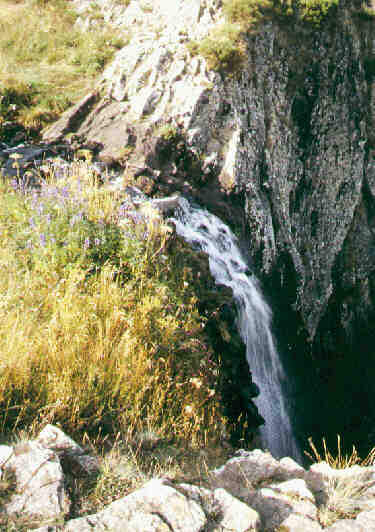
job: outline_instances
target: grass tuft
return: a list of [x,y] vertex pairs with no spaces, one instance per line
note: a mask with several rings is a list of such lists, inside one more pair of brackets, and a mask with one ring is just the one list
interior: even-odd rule
[[334,454],[331,453],[327,446],[325,438],[322,439],[322,445],[323,449],[320,453],[311,438],[308,439],[312,454],[306,451],[304,452],[312,462],[320,462],[324,461],[331,467],[335,469],[344,469],[354,465],[369,466],[373,464],[375,459],[375,447],[368,454],[366,458],[362,459],[358,454],[356,447],[353,444],[351,454],[343,454],[341,447],[341,436],[337,434],[337,452]]
[[369,483],[369,476],[365,474],[363,475],[350,478],[339,479],[337,478],[329,479],[327,491],[327,501],[319,508],[318,515],[320,524],[324,527],[330,526],[339,519],[353,519],[362,511],[369,509],[368,503],[371,497],[366,497],[366,492],[373,483]]

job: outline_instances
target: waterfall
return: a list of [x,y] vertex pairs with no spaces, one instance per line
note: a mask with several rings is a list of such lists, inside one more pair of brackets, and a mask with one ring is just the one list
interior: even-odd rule
[[262,444],[276,457],[291,456],[300,460],[300,454],[294,437],[286,403],[285,391],[286,377],[271,332],[271,310],[262,296],[256,277],[251,273],[239,249],[236,237],[220,219],[207,211],[192,205],[185,199],[180,199],[180,208],[173,219],[178,234],[195,247],[207,253],[211,272],[216,282],[231,288],[238,310],[238,328],[246,347],[247,359],[254,381],[260,388],[260,395],[254,401],[266,423],[260,428]]

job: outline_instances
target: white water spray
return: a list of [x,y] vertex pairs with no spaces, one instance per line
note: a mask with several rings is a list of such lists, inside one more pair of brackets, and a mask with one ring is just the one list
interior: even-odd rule
[[299,460],[300,454],[292,430],[284,393],[286,378],[271,334],[271,311],[261,294],[258,281],[249,271],[248,267],[240,252],[235,235],[230,230],[221,220],[207,211],[193,206],[185,199],[180,199],[180,209],[173,220],[176,226],[177,233],[194,246],[207,253],[211,272],[217,283],[231,288],[238,308],[238,326],[247,351],[247,359],[254,381],[260,387],[260,395],[254,401],[266,422],[260,429],[262,444],[276,457],[291,456]]

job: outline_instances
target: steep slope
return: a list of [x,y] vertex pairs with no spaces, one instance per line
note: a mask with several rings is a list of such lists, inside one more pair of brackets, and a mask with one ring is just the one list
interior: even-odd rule
[[124,13],[123,24],[139,24],[129,45],[119,52],[114,62],[106,72],[97,92],[63,118],[45,134],[45,140],[60,140],[73,130],[77,144],[89,147],[103,159],[124,166],[125,178],[146,185],[151,193],[162,194],[177,190],[191,194],[228,219],[243,233],[251,262],[281,309],[280,320],[286,340],[295,356],[310,352],[319,371],[317,389],[323,398],[331,393],[337,400],[333,416],[345,431],[367,430],[369,420],[363,428],[363,404],[371,419],[373,350],[369,345],[374,307],[375,258],[374,219],[375,176],[373,127],[375,55],[374,23],[359,1],[342,0],[337,10],[316,28],[295,19],[268,20],[260,29],[247,37],[246,61],[241,70],[234,73],[209,71],[204,60],[191,54],[192,46],[186,46],[191,39],[200,39],[222,19],[219,2],[212,0],[176,1],[172,14],[168,2],[158,0],[149,5],[133,0]]

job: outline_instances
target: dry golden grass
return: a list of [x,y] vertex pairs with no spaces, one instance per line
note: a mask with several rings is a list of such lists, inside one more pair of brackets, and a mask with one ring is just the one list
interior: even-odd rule
[[351,454],[343,454],[341,447],[341,436],[337,434],[337,452],[334,454],[331,453],[327,446],[325,438],[322,439],[322,448],[323,446],[322,454],[318,450],[311,437],[308,441],[313,454],[305,451],[306,456],[308,456],[312,462],[320,462],[324,461],[334,469],[343,469],[358,464],[362,466],[368,466],[373,464],[375,459],[375,447],[368,454],[366,458],[362,459],[358,454],[356,447],[353,444]]
[[[98,511],[111,501],[127,494],[154,476],[166,476],[171,479],[201,481],[208,469],[224,462],[229,452],[217,443],[227,426],[218,386],[220,369],[205,331],[205,324],[210,314],[201,315],[197,303],[207,292],[206,279],[196,275],[192,258],[195,254],[176,238],[170,243],[172,233],[162,220],[148,209],[149,222],[131,223],[129,211],[123,205],[124,197],[100,187],[97,180],[83,164],[77,164],[73,178],[57,182],[52,176],[39,193],[25,192],[15,181],[12,189],[5,180],[0,183],[0,407],[0,430],[4,439],[16,434],[23,440],[32,437],[48,422],[56,424],[99,456],[101,467],[98,477],[82,479],[67,475],[68,488],[73,502],[72,517]],[[9,520],[3,523],[6,531],[27,529],[27,524]],[[8,496],[9,484],[0,484],[0,495]]]
[[[5,183],[1,186],[0,225],[0,385],[1,431],[13,430],[33,424],[58,423],[70,434],[115,434],[124,430],[139,434],[153,425],[163,439],[183,439],[193,445],[202,445],[219,438],[226,423],[216,386],[219,371],[204,330],[206,317],[199,315],[197,304],[200,290],[204,290],[204,281],[194,276],[186,248],[177,240],[169,253],[162,253],[170,234],[162,224],[128,226],[123,233],[115,222],[120,200],[100,189],[94,179],[78,186],[76,181],[71,184],[66,206],[48,195],[31,198],[12,191]],[[81,203],[74,207],[77,200],[75,188],[81,190]],[[100,236],[101,243],[95,248],[93,235]],[[80,221],[72,223],[77,215],[75,208],[81,213]],[[58,183],[61,190],[67,185]]]
[[327,501],[318,510],[319,521],[324,528],[330,526],[339,519],[353,519],[362,511],[369,509],[368,503],[371,497],[366,495],[366,491],[373,483],[369,484],[369,474],[364,473],[363,475],[350,478],[332,479],[328,480]]

